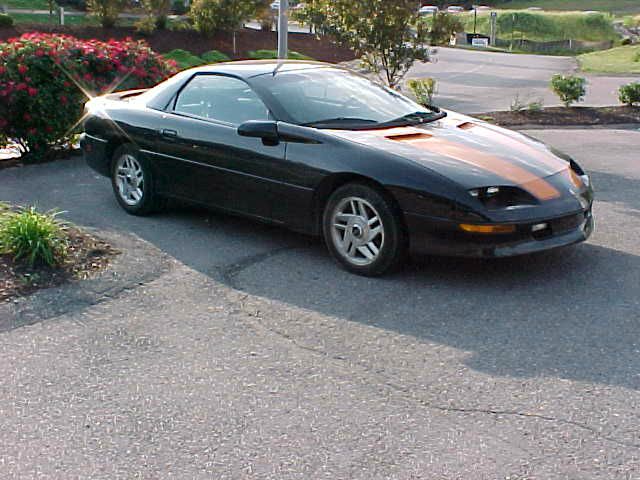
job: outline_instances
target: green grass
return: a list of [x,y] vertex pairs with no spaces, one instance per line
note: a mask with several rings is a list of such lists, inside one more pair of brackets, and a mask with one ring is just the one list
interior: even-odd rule
[[[254,59],[258,60],[263,59],[277,59],[277,50],[259,50],[247,52],[250,59]],[[296,60],[313,60],[312,58],[297,52],[293,51],[289,51],[288,58]]]
[[201,65],[206,63],[203,59],[195,55],[188,51],[180,49],[175,49],[167,53],[163,54],[163,57],[169,60],[174,60],[178,66],[181,70]]
[[579,63],[583,71],[587,72],[610,73],[635,73],[640,74],[640,45],[627,46],[619,47],[608,50],[584,54],[577,57]]
[[[58,25],[59,23],[59,19],[57,13],[51,16],[47,14],[12,14],[9,15],[14,19],[14,24],[23,23],[38,23]],[[89,16],[77,16],[65,15],[65,25],[86,25],[97,26],[100,24],[96,19]]]
[[[49,10],[49,4],[47,0],[5,0],[0,3],[8,6],[10,8],[20,9],[43,10]],[[54,1],[54,9],[57,7]]]
[[511,0],[513,1],[492,2],[492,4],[501,7],[512,9],[522,9],[530,7],[539,7],[548,10],[573,11],[582,11],[593,10],[621,14],[625,14],[637,12],[640,13],[640,2],[637,0]]
[[228,61],[231,59],[227,55],[217,50],[212,50],[202,54],[201,57],[208,64]]
[[[613,27],[613,17],[606,14],[596,14],[586,15],[582,13],[571,12],[567,13],[555,12],[532,12],[517,10],[503,10],[498,13],[498,37],[504,39],[514,38],[518,39],[522,38],[533,41],[546,42],[564,40],[568,39],[586,41],[594,41],[617,40],[618,36]],[[477,32],[488,35],[490,31],[490,13],[483,13],[477,17]],[[466,13],[459,16],[465,26],[465,31],[473,33],[474,23],[474,14]]]

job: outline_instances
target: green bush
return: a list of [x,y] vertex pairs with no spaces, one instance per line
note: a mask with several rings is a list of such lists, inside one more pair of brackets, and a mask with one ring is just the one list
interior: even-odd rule
[[156,84],[175,72],[175,66],[153,52],[144,42],[128,40],[103,42],[96,40],[82,40],[64,35],[29,33],[7,43],[0,43],[0,145],[6,144],[10,140],[20,145],[25,156],[23,161],[37,161],[47,154],[51,147],[67,143],[75,133],[74,129],[82,115],[83,105],[87,99],[115,88],[119,90],[148,87]]
[[13,18],[10,16],[6,14],[1,14],[0,12],[0,27],[9,27],[13,26]]
[[[277,50],[273,50],[261,49],[262,50],[248,51],[248,58],[257,60],[266,59],[277,59]],[[301,60],[313,60],[312,58],[297,52],[293,51],[288,51],[288,59]]]
[[127,4],[127,0],[87,0],[87,7],[91,14],[98,19],[103,28],[111,28],[115,26],[117,22],[119,14],[123,11]]
[[552,77],[551,83],[551,87],[554,92],[560,99],[565,106],[568,107],[573,103],[582,101],[586,93],[586,79],[584,78],[570,75],[563,75],[557,74]]
[[227,55],[217,50],[212,50],[202,54],[201,57],[208,64],[228,61],[231,59]]
[[636,53],[634,58],[634,62],[640,62],[640,50],[637,52]]
[[164,58],[168,60],[173,60],[177,64],[179,69],[181,70],[201,65],[205,63],[203,59],[195,55],[188,51],[181,49],[175,49],[163,55]]
[[415,97],[418,103],[424,106],[429,106],[433,104],[433,98],[436,92],[437,81],[433,78],[424,78],[422,79],[410,79],[407,81],[407,85]]
[[624,104],[629,106],[633,106],[640,103],[640,82],[635,82],[625,85],[621,86],[618,93],[620,102]]
[[38,213],[34,206],[14,212],[5,212],[0,218],[0,252],[11,255],[16,261],[25,260],[30,267],[42,264],[53,266],[62,262],[66,256],[67,248],[67,237],[64,224],[57,218],[58,212]]
[[256,9],[261,0],[194,0],[191,5],[189,14],[197,31],[203,34],[208,35],[212,34],[217,31],[234,31],[240,28],[241,24],[254,16],[256,12]]
[[137,32],[143,35],[148,36],[152,35],[157,29],[157,24],[156,19],[151,16],[146,16],[137,21],[134,25]]

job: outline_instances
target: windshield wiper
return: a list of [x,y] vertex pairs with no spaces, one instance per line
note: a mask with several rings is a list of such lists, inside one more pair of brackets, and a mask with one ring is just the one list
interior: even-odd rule
[[367,119],[354,117],[336,117],[300,124],[303,126],[317,126],[322,125],[345,124],[352,124],[357,123],[359,124],[364,123],[368,124],[373,123],[379,123],[376,121],[371,119]]
[[428,123],[441,119],[447,116],[447,113],[442,111],[436,107],[428,107],[433,110],[429,112],[422,111],[410,113],[389,121],[379,124],[380,126],[403,125],[410,125]]

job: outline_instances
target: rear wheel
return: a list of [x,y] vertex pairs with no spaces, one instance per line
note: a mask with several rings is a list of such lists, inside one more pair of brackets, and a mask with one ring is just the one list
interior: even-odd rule
[[146,215],[157,209],[160,201],[154,191],[153,178],[151,170],[148,165],[140,156],[138,151],[130,145],[123,145],[116,150],[113,157],[111,177],[113,190],[117,200],[121,207],[130,214],[139,215]]
[[367,276],[381,275],[398,266],[406,255],[406,235],[402,226],[400,215],[385,195],[370,186],[358,183],[351,183],[337,189],[331,196],[326,206],[323,218],[323,232],[329,251],[336,260],[348,270],[354,273]]

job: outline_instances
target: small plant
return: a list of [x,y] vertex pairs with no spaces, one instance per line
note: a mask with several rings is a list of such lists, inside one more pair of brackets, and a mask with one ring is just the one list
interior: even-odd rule
[[528,103],[527,108],[529,112],[538,112],[542,111],[544,104],[543,106],[543,102],[540,98],[539,100],[535,100]]
[[525,111],[526,107],[525,103],[521,100],[520,95],[521,94],[516,94],[512,102],[511,101],[510,110],[512,112],[520,112]]
[[552,77],[551,84],[552,89],[566,107],[570,107],[572,103],[582,101],[586,93],[586,79],[578,76],[556,74]]
[[636,52],[634,60],[636,62],[640,62],[640,50],[637,52]]
[[156,31],[157,27],[156,19],[151,16],[146,16],[137,21],[135,24],[136,31],[141,34],[147,36],[151,35]]
[[231,59],[227,55],[217,50],[212,50],[202,54],[201,57],[208,64],[228,61]]
[[429,78],[417,79],[410,79],[407,81],[407,85],[416,99],[418,103],[424,106],[429,106],[433,104],[433,98],[437,90],[437,82],[434,78],[428,77]]
[[634,82],[620,87],[618,94],[620,102],[631,107],[637,104],[640,104],[640,82]]
[[67,250],[67,236],[65,231],[66,227],[57,217],[60,213],[56,212],[38,213],[34,206],[16,211],[5,211],[0,218],[0,251],[5,254],[11,254],[15,260],[25,260],[30,267],[40,264],[51,266],[57,265],[64,260]]
[[0,12],[0,27],[9,27],[13,26],[13,18],[10,16],[6,14],[1,14]]

